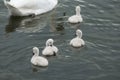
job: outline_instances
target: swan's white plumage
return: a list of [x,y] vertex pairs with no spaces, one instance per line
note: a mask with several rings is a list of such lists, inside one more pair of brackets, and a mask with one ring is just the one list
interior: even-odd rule
[[39,49],[36,47],[34,47],[33,50],[34,55],[33,56],[31,59],[31,63],[34,65],[39,66],[44,66],[42,67],[47,66],[48,66],[48,60],[45,58],[41,56],[39,56]]
[[53,45],[52,48],[55,53],[58,53],[58,48],[57,47]]
[[37,15],[44,13],[45,13],[51,10],[57,5],[58,1],[59,0],[9,0],[11,1],[4,0],[4,3],[7,7],[11,15],[18,16],[27,16],[32,14]]
[[68,18],[68,21],[71,23],[78,23],[83,21],[83,19],[80,13],[81,9],[80,10],[80,6],[76,6],[76,14]]
[[57,47],[53,45],[54,41],[53,39],[48,39],[46,42],[46,47],[43,49],[42,54],[46,56],[50,56],[56,54],[58,52],[58,48]]
[[78,29],[77,31],[76,29],[76,33],[77,37],[73,38],[70,42],[70,45],[74,47],[80,47],[84,45],[85,45],[85,43],[83,39],[82,38],[82,31]]
[[53,53],[52,47],[48,46],[46,46],[42,52],[43,55],[48,56],[54,55],[54,51]]

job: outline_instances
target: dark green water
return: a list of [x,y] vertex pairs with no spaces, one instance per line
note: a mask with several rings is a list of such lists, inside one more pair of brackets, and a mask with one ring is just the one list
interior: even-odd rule
[[[2,0],[0,2],[0,80],[120,80],[120,0],[59,0],[59,5],[58,3],[57,8],[50,12],[46,14],[34,17],[35,18],[27,17],[22,18],[18,17],[9,17],[7,9],[4,5]],[[35,46],[39,47],[41,53],[45,45],[45,41],[49,38],[53,38],[55,40],[55,44],[59,49],[59,55],[56,57],[52,57],[48,58],[49,62],[49,66],[46,68],[42,68],[36,67],[31,65],[30,60],[32,56],[32,47]],[[73,48],[69,46],[69,41],[73,38],[75,34],[75,30],[77,29],[80,28],[83,32],[83,40],[84,38],[86,44],[85,47],[78,49]],[[81,13],[83,17],[84,21],[83,23],[74,25],[68,23],[67,21],[68,17],[74,14],[74,9],[76,5],[80,5],[82,10]]]

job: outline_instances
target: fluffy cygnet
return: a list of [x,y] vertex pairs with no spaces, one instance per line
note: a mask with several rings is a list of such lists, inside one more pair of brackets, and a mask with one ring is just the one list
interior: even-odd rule
[[34,47],[33,50],[33,55],[31,59],[31,63],[34,65],[38,66],[42,66],[43,67],[48,66],[48,60],[45,58],[41,56],[39,56],[39,49],[36,47]]
[[74,47],[80,47],[84,45],[85,45],[85,43],[83,39],[82,38],[82,31],[79,29],[77,29],[76,32],[76,37],[74,38],[70,41],[70,45]]
[[53,39],[48,39],[46,42],[46,46],[42,52],[43,55],[46,56],[50,56],[54,55],[55,57],[56,53],[57,55],[58,49],[57,47],[53,45],[54,41]]
[[68,21],[71,23],[78,23],[83,21],[83,19],[80,13],[81,10],[80,6],[76,6],[76,14],[68,18]]

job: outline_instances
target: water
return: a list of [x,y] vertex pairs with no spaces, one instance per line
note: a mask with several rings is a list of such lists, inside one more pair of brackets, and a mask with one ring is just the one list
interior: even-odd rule
[[[120,80],[120,43],[119,45],[120,39],[120,9],[119,11],[120,5],[120,1],[118,0],[63,0],[59,0],[59,5],[58,3],[57,8],[50,12],[33,18],[31,17],[9,17],[8,12],[2,1],[0,1],[0,80]],[[49,38],[53,38],[55,40],[55,44],[59,49],[59,55],[56,57],[52,57],[48,58],[49,62],[49,66],[47,68],[43,68],[37,67],[31,65],[30,60],[32,56],[32,47],[35,46],[39,47],[41,53],[45,45],[45,41]],[[73,38],[75,34],[75,30],[77,29],[80,28],[83,32],[83,38],[85,41],[86,45],[80,49],[76,49],[69,46],[69,41]],[[83,23],[74,25],[67,22],[68,17],[74,14],[74,9],[76,5],[80,5],[82,10],[81,14],[82,14],[84,21]]]

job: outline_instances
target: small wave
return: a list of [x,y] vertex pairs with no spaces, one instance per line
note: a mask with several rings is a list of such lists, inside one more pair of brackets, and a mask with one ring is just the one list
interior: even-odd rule
[[85,3],[85,1],[81,0],[75,0],[75,1],[83,3]]

